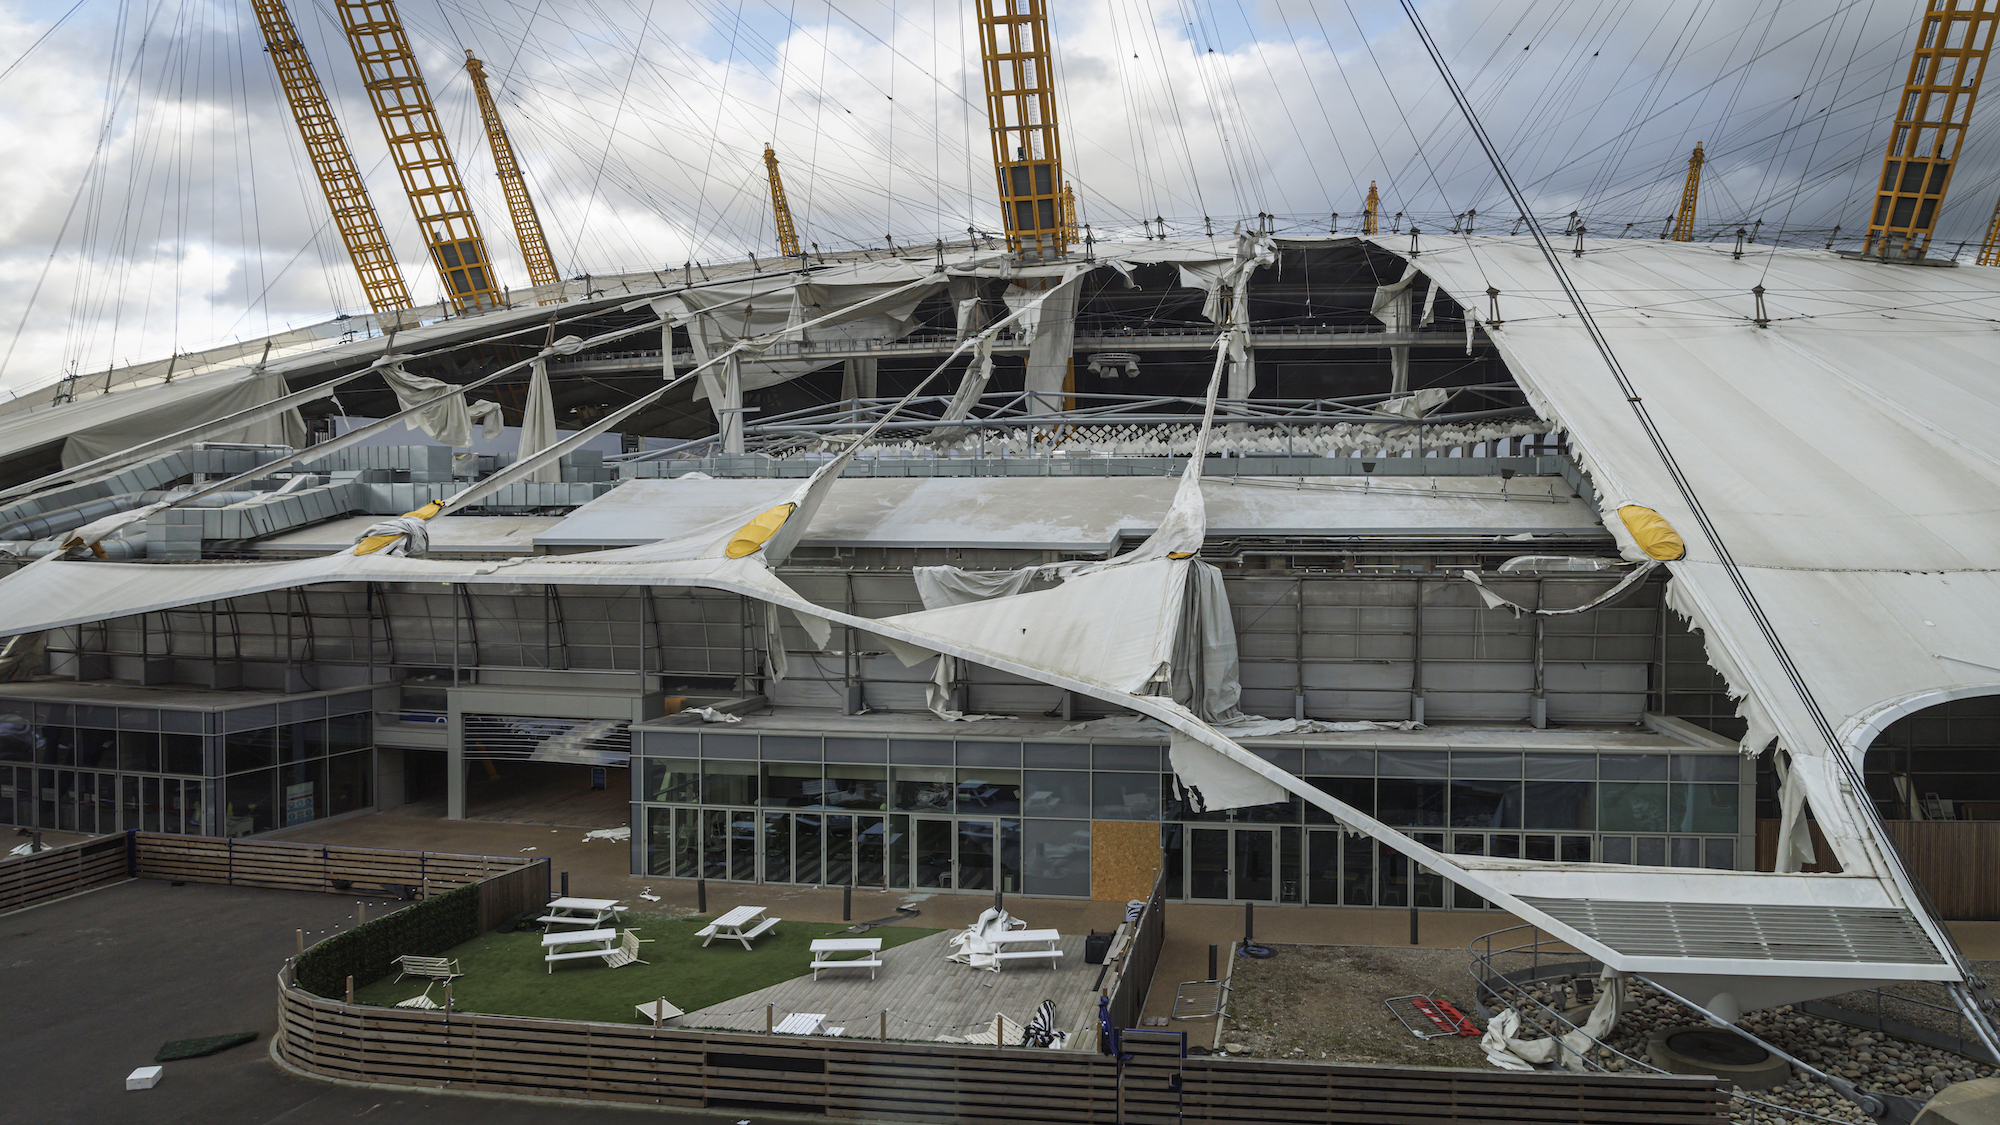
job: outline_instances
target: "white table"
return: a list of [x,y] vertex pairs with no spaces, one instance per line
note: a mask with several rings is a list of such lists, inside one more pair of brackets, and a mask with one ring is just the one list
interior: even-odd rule
[[[879,955],[882,945],[881,938],[832,938],[828,939],[814,939],[810,944],[810,950],[813,955],[811,966],[815,982],[819,971],[826,968],[869,967],[871,980],[876,979],[876,971],[882,964]],[[865,957],[841,959],[833,955],[842,953],[863,953]]]
[[549,912],[537,919],[551,925],[576,925],[591,929],[599,928],[607,921],[614,920],[619,913],[626,909],[615,900],[562,897],[550,901],[545,905]]
[[[619,936],[617,929],[606,928],[575,931],[568,931],[544,934],[540,939],[545,952],[545,962],[552,974],[554,961],[606,955],[614,949]],[[589,946],[595,944],[598,948],[564,952],[564,946]]]
[[1054,950],[1061,936],[1060,931],[1055,929],[1023,929],[1008,931],[991,936],[989,940],[997,947],[1012,945],[1024,945],[1034,943],[1046,943],[1045,949]]
[[816,1034],[822,1029],[825,1015],[810,1013],[791,1013],[776,1024],[772,1030],[776,1033],[807,1035]]
[[780,919],[763,917],[767,908],[756,906],[739,906],[725,913],[708,926],[697,932],[697,936],[702,936],[704,948],[718,938],[739,941],[747,951],[752,948],[751,944],[754,939],[777,925]]

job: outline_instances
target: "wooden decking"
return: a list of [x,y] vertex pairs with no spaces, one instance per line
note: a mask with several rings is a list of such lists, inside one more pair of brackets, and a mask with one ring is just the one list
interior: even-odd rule
[[1084,964],[1084,934],[1065,935],[1058,944],[1064,955],[1052,970],[1043,964],[1010,963],[1001,973],[975,969],[945,959],[953,931],[946,931],[882,952],[884,964],[872,982],[865,970],[823,971],[817,983],[809,974],[686,1014],[678,1026],[764,1032],[768,1004],[776,1022],[793,1013],[824,1013],[828,1027],[842,1027],[847,1037],[875,1039],[881,1032],[881,1011],[887,1010],[889,1040],[933,1041],[944,1035],[962,1036],[983,1030],[990,1034],[996,1012],[1018,1025],[1028,1025],[1044,998],[1056,1002],[1057,1028],[1070,1031],[1069,1049],[1097,1050],[1095,983],[1101,966]]

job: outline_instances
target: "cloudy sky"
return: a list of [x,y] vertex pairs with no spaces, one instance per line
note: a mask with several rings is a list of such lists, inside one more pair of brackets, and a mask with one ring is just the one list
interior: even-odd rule
[[[406,0],[400,7],[505,282],[527,284],[462,63],[468,47],[484,60],[564,276],[775,252],[761,146],[775,143],[803,237],[827,249],[950,238],[998,226],[970,0]],[[25,393],[73,367],[84,372],[366,310],[244,0],[8,0],[0,15],[0,247],[0,392]],[[1540,215],[1582,212],[1594,233],[1655,237],[1676,203],[1689,149],[1702,140],[1709,159],[1699,219],[1704,233],[1758,222],[1796,243],[1862,227],[1922,0],[1424,0],[1420,10]],[[1508,228],[1515,216],[1394,0],[1066,0],[1052,4],[1066,163],[1084,218],[1100,236],[1134,236],[1155,215],[1182,233],[1268,211],[1289,231],[1353,230],[1370,181],[1380,184],[1385,218],[1401,211],[1433,226],[1475,209],[1481,230]],[[439,293],[330,0],[291,0],[291,11],[330,95],[417,300]],[[1982,236],[2000,180],[2000,131],[1992,95],[1975,115],[1938,238],[1947,246]]]

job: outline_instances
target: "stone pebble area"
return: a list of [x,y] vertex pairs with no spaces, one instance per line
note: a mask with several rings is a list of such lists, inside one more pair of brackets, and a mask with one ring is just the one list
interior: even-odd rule
[[[1740,1023],[1746,1031],[1821,1070],[1844,1077],[1864,1091],[1899,1095],[1923,1102],[1954,1082],[1997,1076],[2000,1069],[1936,1048],[1861,1029],[1784,1006],[1749,1014]],[[1641,982],[1626,983],[1628,1006],[1606,1043],[1634,1059],[1644,1059],[1649,1034],[1657,1028],[1706,1025],[1707,1020]],[[1825,1083],[1796,1072],[1790,1082],[1772,1089],[1744,1093],[1756,1100],[1838,1121],[1871,1125],[1871,1119]],[[1738,1100],[1731,1103],[1733,1121],[1754,1125],[1797,1118]],[[1562,994],[1537,984],[1527,991],[1542,1002],[1561,1007]],[[1611,1071],[1644,1071],[1643,1067],[1614,1056],[1600,1061]],[[1580,1009],[1570,1017],[1581,1023],[1585,1013]],[[1530,1003],[1523,1011],[1544,1011]]]

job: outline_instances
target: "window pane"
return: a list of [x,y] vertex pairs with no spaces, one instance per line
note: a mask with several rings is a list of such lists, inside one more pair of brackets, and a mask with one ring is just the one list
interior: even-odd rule
[[1029,768],[1076,770],[1085,770],[1090,767],[1088,745],[1061,743],[1030,743],[1024,747],[1025,765]]
[[1556,856],[1556,837],[1549,835],[1529,835],[1526,839],[1526,848],[1524,858],[1535,861],[1553,861]]
[[1684,782],[1711,783],[1736,783],[1739,779],[1739,755],[1731,754],[1692,755],[1677,754],[1672,757],[1673,780]]
[[787,762],[776,762],[763,765],[762,804],[773,807],[820,807],[825,786],[822,776],[822,768],[819,763]]
[[1026,772],[1024,785],[1026,814],[1032,817],[1073,816],[1087,814],[1090,810],[1090,774],[1078,771],[1043,771],[1031,770]]
[[909,888],[911,881],[910,870],[911,866],[910,857],[911,840],[910,835],[910,817],[901,815],[893,815],[886,818],[886,831],[888,838],[888,886],[892,888]]
[[328,815],[337,815],[370,806],[374,803],[372,788],[373,762],[374,754],[372,750],[364,750],[360,752],[337,755],[327,760],[328,778],[328,798],[326,804]]
[[1676,867],[1700,867],[1700,840],[1687,837],[1675,837],[1670,840],[1670,865]]
[[1423,778],[1442,778],[1447,776],[1448,754],[1442,751],[1384,751],[1379,754],[1379,774],[1384,777]]
[[1528,753],[1525,762],[1525,776],[1532,779],[1596,780],[1598,759],[1596,754],[1572,754]]
[[825,852],[826,859],[825,884],[830,885],[846,885],[852,878],[853,817],[846,815],[834,815],[826,818],[827,824]]
[[894,808],[903,811],[925,811],[948,812],[953,808],[955,789],[955,772],[949,768],[918,766],[896,766],[892,773]]
[[204,775],[203,740],[200,735],[176,734],[166,734],[161,736],[163,752],[163,772],[185,776],[200,777]]
[[727,849],[729,813],[724,810],[701,810],[702,826],[701,841],[702,849],[701,876],[707,878],[724,879],[728,871]]
[[1457,778],[1517,779],[1522,776],[1522,755],[1518,752],[1477,752],[1453,751],[1450,760],[1451,777]]
[[1305,773],[1345,777],[1372,777],[1376,772],[1376,752],[1371,749],[1308,749],[1304,755],[1303,769]]
[[958,837],[957,888],[988,891],[994,887],[995,865],[995,824],[990,821],[960,820],[957,825]]
[[1605,780],[1664,781],[1667,776],[1667,754],[1616,754],[1606,753],[1600,759],[1600,778]]
[[1605,782],[1600,785],[1600,827],[1610,831],[1662,832],[1667,828],[1667,785],[1658,783]]
[[970,769],[961,768],[957,775],[957,801],[959,814],[1018,813],[1020,808],[1021,771],[985,768]]
[[[277,825],[276,770],[263,770],[228,778],[226,785],[225,835],[232,837],[243,837],[273,830]],[[142,809],[150,818],[151,812],[143,807],[153,796],[147,793],[142,798]]]
[[1635,841],[1635,863],[1645,866],[1666,866],[1666,841],[1664,837],[1638,837]]
[[1516,781],[1472,780],[1452,780],[1451,785],[1451,823],[1458,827],[1517,828],[1522,826],[1521,801],[1522,782]]
[[1365,842],[1357,841],[1350,846],[1373,847],[1376,853],[1379,874],[1378,887],[1379,904],[1386,907],[1404,907],[1409,905],[1409,877],[1411,864],[1408,858],[1387,845],[1371,839]]
[[9,713],[0,715],[0,762],[32,763],[35,759],[34,753],[36,732],[25,716]]
[[226,738],[226,768],[228,773],[234,773],[266,768],[275,763],[276,740],[274,730],[269,728],[230,733]]
[[735,881],[754,881],[756,877],[756,852],[759,845],[755,812],[741,811],[732,814],[730,824],[730,878]]
[[154,732],[122,731],[117,735],[118,749],[116,767],[122,771],[152,773],[161,772],[160,735]]
[[1267,902],[1273,898],[1274,884],[1273,834],[1269,831],[1249,831],[1239,830],[1234,833],[1235,841],[1234,854],[1235,898]]
[[203,834],[211,831],[211,827],[204,822],[205,807],[202,782],[184,781],[182,785],[183,813],[184,831],[189,834]]
[[87,728],[78,728],[74,751],[74,764],[81,768],[116,769],[118,762],[116,733],[110,730]]
[[1587,781],[1527,781],[1525,785],[1524,813],[1525,827],[1533,828],[1589,830],[1595,826],[1594,784]]
[[877,816],[861,816],[856,818],[855,863],[854,883],[859,886],[883,887],[886,871],[886,850],[884,818]]
[[822,880],[822,838],[824,827],[824,816],[801,812],[794,817],[793,858],[793,880],[802,884],[819,884]]
[[1092,775],[1093,796],[1092,805],[1093,819],[1121,820],[1152,820],[1160,816],[1160,778],[1158,774],[1101,772]]
[[880,810],[884,808],[888,793],[887,769],[879,765],[830,764],[826,766],[826,788],[821,795],[821,804],[855,810]]
[[767,812],[762,815],[764,879],[769,882],[784,883],[791,881],[791,815],[785,813]]
[[947,820],[923,818],[915,818],[914,862],[917,888],[951,887],[952,883],[952,823]]
[[41,738],[38,749],[38,761],[43,764],[71,765],[75,762],[76,729],[66,726],[44,726],[40,728]]
[[[1375,779],[1368,777],[1306,777],[1306,781],[1323,792],[1367,815],[1375,815]],[[1309,802],[1303,802],[1303,815],[1307,824],[1336,824],[1336,818],[1330,813]]]
[[1090,826],[1088,821],[1029,820],[1024,825],[1024,851],[1022,862],[1026,893],[1034,894],[1071,895],[1082,897],[1090,895]]
[[1732,833],[1738,830],[1738,810],[1740,786],[1732,782],[1725,784],[1690,784],[1676,783],[1672,785],[1671,831],[1691,833]]
[[311,720],[293,725],[294,736],[300,747],[301,756],[308,758],[325,757],[331,750],[331,744],[327,722],[323,720]]
[[1704,867],[1722,870],[1735,870],[1735,850],[1736,840],[1732,838],[1711,838],[1704,842]]
[[1226,829],[1190,829],[1189,897],[1193,899],[1224,900],[1229,898],[1229,866],[1230,832]]
[[[703,761],[703,804],[713,804],[756,805],[758,798],[758,766],[754,761]],[[710,877],[722,878],[721,864],[724,862],[718,851],[715,860],[718,869],[710,873]],[[709,847],[720,847],[719,843],[710,843]]]
[[701,862],[700,831],[702,814],[693,809],[684,808],[674,810],[673,873],[676,877],[691,878],[700,876],[702,871]]
[[1564,835],[1561,839],[1561,861],[1568,863],[1587,863],[1591,861],[1591,847],[1592,837]]
[[1366,837],[1346,837],[1343,842],[1341,889],[1343,904],[1369,906],[1373,900],[1373,882],[1376,841]]
[[651,802],[692,804],[698,803],[700,778],[699,764],[696,760],[664,758],[660,759],[644,759],[642,783],[642,799]]
[[1602,842],[1602,861],[1606,863],[1628,864],[1632,862],[1632,842],[1631,837],[1603,837]]
[[327,720],[328,752],[335,754],[369,748],[372,744],[372,715],[367,713],[357,713],[341,716],[336,716]]
[[999,838],[998,859],[998,888],[1004,893],[1019,893],[1022,888],[1022,820],[1008,818],[998,821]]
[[673,856],[672,818],[673,810],[660,808],[645,809],[646,821],[646,872],[658,876],[671,876],[673,872],[672,862]]
[[1382,778],[1377,783],[1379,819],[1392,826],[1438,826],[1444,824],[1445,783],[1441,781],[1428,781]]

